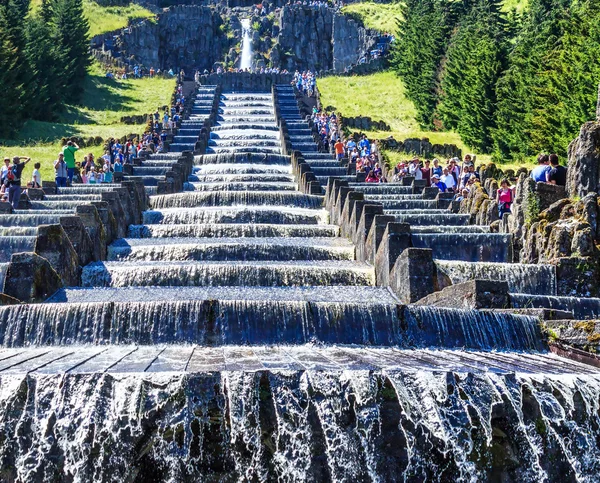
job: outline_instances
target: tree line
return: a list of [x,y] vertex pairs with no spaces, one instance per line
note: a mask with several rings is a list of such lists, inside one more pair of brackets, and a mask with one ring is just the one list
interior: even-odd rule
[[0,5],[0,86],[2,90],[0,97],[0,125],[4,127],[3,137],[13,134],[28,119],[54,121],[67,104],[77,103],[81,98],[88,67],[91,61],[89,54],[89,24],[83,13],[82,0],[42,0],[42,5],[31,12],[30,0],[4,0]]
[[406,0],[391,64],[405,82],[408,96],[416,105],[418,122],[425,128],[455,129],[467,144],[483,152],[493,153],[497,158],[522,159],[543,151],[565,155],[568,145],[576,136],[582,123],[594,118],[600,73],[600,3],[596,0],[530,0],[523,15],[503,10],[503,0]]

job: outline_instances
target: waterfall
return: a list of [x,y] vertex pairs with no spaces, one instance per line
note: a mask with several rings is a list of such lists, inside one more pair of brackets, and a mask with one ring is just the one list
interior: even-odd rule
[[242,44],[241,62],[240,67],[243,70],[252,70],[252,61],[253,53],[252,49],[251,30],[250,19],[241,19],[242,31],[243,35]]

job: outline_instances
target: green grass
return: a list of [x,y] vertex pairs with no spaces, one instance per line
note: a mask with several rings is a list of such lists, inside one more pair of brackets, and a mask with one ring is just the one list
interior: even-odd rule
[[[384,131],[368,131],[371,138],[384,138],[392,136],[398,141],[402,141],[407,138],[428,138],[432,144],[454,144],[461,148],[463,154],[470,153],[476,154],[478,162],[485,163],[491,161],[491,156],[475,152],[463,143],[459,135],[451,131],[440,132],[422,130],[415,119],[416,111],[414,105],[406,96],[404,84],[393,72],[387,71],[364,76],[335,76],[318,79],[318,88],[320,92],[322,105],[326,108],[332,108],[337,112],[346,117],[369,116],[374,120],[383,121],[390,126],[392,132]],[[397,160],[406,158],[404,154],[394,153],[385,153]],[[505,166],[514,168],[513,164]]]
[[[146,114],[153,112],[159,107],[169,105],[175,83],[174,79],[150,78],[113,81],[104,77],[98,66],[94,64],[86,81],[84,96],[80,105],[67,105],[58,122],[54,123],[37,121],[27,121],[15,139],[1,139],[0,157],[27,156],[32,158],[25,171],[24,178],[28,180],[34,163],[39,161],[42,165],[42,179],[50,180],[54,178],[53,163],[61,147],[61,138],[75,136],[86,138],[100,136],[105,139],[112,137],[121,137],[132,133],[139,134],[143,132],[145,125],[127,125],[120,122],[122,116]],[[92,152],[97,156],[102,154],[102,145],[89,148],[82,148],[82,152]],[[83,153],[77,159],[83,159]]]
[[381,32],[386,32],[395,33],[397,29],[397,20],[401,19],[400,3],[396,1],[392,3],[384,4],[369,2],[356,3],[350,4],[342,8],[342,13],[352,16],[361,20],[366,27],[377,30]]
[[[102,6],[92,0],[83,0],[84,11],[90,25],[90,35],[93,36],[121,29],[127,26],[129,19],[145,18],[152,19],[156,16],[152,12],[136,3],[132,2],[125,6]],[[42,0],[31,0],[31,9],[37,9],[41,4]]]

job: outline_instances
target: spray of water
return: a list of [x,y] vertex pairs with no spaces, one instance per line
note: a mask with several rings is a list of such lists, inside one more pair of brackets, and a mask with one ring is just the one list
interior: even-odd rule
[[243,37],[242,42],[242,48],[241,61],[240,68],[244,70],[251,69],[252,65],[252,60],[253,54],[252,47],[251,32],[250,19],[241,19]]

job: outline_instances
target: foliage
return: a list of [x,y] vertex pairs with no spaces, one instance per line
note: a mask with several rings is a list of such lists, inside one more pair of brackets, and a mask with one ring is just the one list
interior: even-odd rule
[[[80,104],[68,104],[63,111],[57,114],[56,122],[30,120],[14,135],[0,141],[0,157],[17,155],[31,156],[33,160],[41,162],[43,179],[49,179],[53,177],[52,163],[61,146],[60,142],[61,138],[75,136],[85,138],[99,136],[105,139],[111,137],[120,137],[133,133],[142,133],[145,125],[126,125],[121,123],[121,117],[149,113],[162,106],[168,105],[175,83],[174,79],[153,78],[118,80],[106,78],[99,66],[93,64],[88,71]],[[96,155],[102,155],[102,145],[84,149],[90,151]],[[28,163],[24,176],[28,177],[34,163]]]
[[454,128],[466,143],[484,152],[492,152],[497,160],[520,160],[529,158],[542,151],[566,155],[567,146],[577,134],[581,124],[594,117],[600,68],[600,3],[594,0],[503,0],[407,0],[403,8],[403,18],[399,24],[399,33],[393,56],[393,68],[405,82],[407,97],[415,103],[417,111],[416,119],[423,128]]
[[392,64],[395,70],[404,80],[409,98],[415,104],[417,111],[417,120],[423,127],[430,128],[434,126],[434,114],[438,101],[439,79],[440,66],[452,31],[462,12],[464,3],[460,2],[449,2],[445,0],[407,0],[402,7],[402,19],[398,24],[398,37],[393,49]]
[[594,117],[600,68],[597,61],[600,56],[600,5],[593,1],[555,0],[532,0],[529,14],[514,48],[509,57],[509,66],[498,86],[497,130],[494,135],[494,145],[499,156],[517,158],[543,151],[566,155],[567,146],[577,134],[581,124]]
[[5,104],[2,115],[9,114],[3,126],[8,133],[14,133],[26,119],[50,120],[56,117],[66,101],[73,102],[79,100],[83,90],[89,59],[88,21],[84,18],[81,0],[45,0],[35,12],[30,11],[29,0],[8,0],[0,6],[0,42],[2,46],[0,58],[3,80],[2,85],[5,97],[1,102]]
[[360,21],[365,27],[376,30],[380,32],[396,33],[397,27],[397,23],[402,17],[401,4],[397,0],[390,3],[380,3],[368,2],[352,3],[347,5],[342,8],[342,13],[350,16]]
[[502,5],[500,0],[480,0],[464,18],[459,26],[448,47],[441,85],[440,103],[438,107],[438,113],[445,126],[456,130],[461,136],[464,142],[482,152],[488,152],[492,144],[491,131],[495,127],[496,85],[500,76],[505,69],[508,49],[508,34],[506,17],[501,11]]

